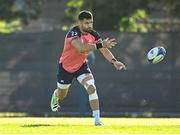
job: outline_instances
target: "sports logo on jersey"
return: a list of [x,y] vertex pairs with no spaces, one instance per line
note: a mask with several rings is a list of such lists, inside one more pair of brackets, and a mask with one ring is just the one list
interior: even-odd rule
[[81,34],[79,27],[75,26],[77,27],[72,28],[67,34],[67,38],[75,37],[79,36],[80,38]]
[[89,67],[88,66],[87,71],[91,72]]
[[71,36],[73,37],[78,35],[77,32],[71,31]]
[[60,80],[61,83],[64,83],[64,80]]

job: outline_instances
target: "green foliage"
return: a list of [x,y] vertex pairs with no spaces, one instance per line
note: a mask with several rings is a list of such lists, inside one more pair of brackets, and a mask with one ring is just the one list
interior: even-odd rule
[[65,19],[67,21],[75,23],[77,21],[77,17],[78,13],[82,10],[90,10],[91,12],[91,8],[90,4],[91,6],[91,1],[85,0],[70,0],[66,3],[67,9],[66,7],[65,12],[67,16]]
[[18,0],[20,1],[12,0],[0,0],[0,33],[10,33],[20,28],[21,24],[25,24],[29,23],[30,20],[35,19],[37,18],[40,12],[41,7],[46,0]]
[[65,11],[65,12],[71,21],[75,21],[76,19],[77,14],[80,12],[82,5],[83,7],[84,1],[85,0],[77,0],[79,1],[75,0],[71,0],[67,2],[67,7],[68,7]]
[[[152,0],[99,0],[68,0],[66,3],[66,7],[65,11],[66,17],[64,20],[70,24],[74,24],[76,22],[77,14],[82,10],[89,10],[93,12],[94,16],[95,24],[94,22],[95,27],[99,30],[111,30],[125,32],[138,32],[136,31],[144,32],[156,30],[158,31],[161,30],[166,29],[166,26],[163,27],[162,25],[155,22],[151,23],[145,23],[145,19],[146,21],[151,10],[152,11],[162,9],[166,12],[165,14],[170,16],[171,18],[176,17],[180,17],[180,4],[179,0],[166,0],[162,1]],[[6,22],[6,26],[3,29],[10,28],[12,21],[16,20],[20,20],[20,24],[28,24],[32,19],[36,19],[39,15],[43,4],[54,1],[59,2],[62,0],[50,0],[52,1],[44,0],[0,0],[0,18],[1,22]],[[71,25],[67,25],[61,29],[65,30]],[[4,31],[0,26],[0,32]]]
[[21,0],[18,2],[15,0],[0,0],[0,19],[3,20],[10,21],[18,18],[22,18],[24,19],[30,17],[28,18],[32,18],[38,15],[40,11],[41,7],[46,0]]
[[133,32],[147,32],[148,30],[148,26],[147,28],[146,24],[139,22],[142,21],[147,17],[146,11],[145,13],[145,10],[141,10],[139,9],[133,13],[130,17],[125,16],[123,17],[122,18],[119,23],[119,31],[124,32],[128,31]]
[[[132,1],[134,0],[120,0],[122,1],[116,0],[112,0],[109,4],[109,1],[107,0],[102,1],[98,0],[90,0],[92,1],[84,0],[78,0],[80,1],[74,0],[69,0],[67,4],[66,15],[67,13],[68,19],[66,20],[73,22],[77,21],[76,20],[76,17],[79,11],[86,9],[92,11],[94,15],[95,23],[95,27],[99,29],[100,30],[119,30],[119,24],[121,24],[121,21],[128,16],[134,13],[137,9],[146,7],[146,3],[144,1],[140,0]],[[127,27],[130,28],[132,23],[134,24],[135,23],[131,22],[130,26]],[[124,28],[127,30],[131,30],[132,29],[128,29]]]
[[15,20],[8,21],[8,22],[4,20],[0,20],[0,33],[11,33],[15,31],[16,30],[22,28],[20,27],[21,25],[21,21],[19,19],[15,19]]
[[62,31],[67,31],[71,26],[76,24],[77,22],[77,17],[78,13],[82,10],[88,10],[92,11],[91,9],[92,1],[86,0],[70,0],[66,3],[66,7],[68,8],[65,9],[66,17],[64,20],[67,22],[70,22],[71,24],[69,26],[67,25],[62,26]]
[[94,15],[95,23],[95,28],[99,29],[100,30],[112,30],[126,32],[141,32],[156,31],[165,29],[166,28],[159,24],[149,23],[148,23],[144,21],[148,19],[148,15],[150,12],[150,10],[161,8],[161,4],[165,8],[166,12],[172,16],[170,17],[177,17],[180,15],[178,11],[180,11],[180,5],[178,1],[178,0],[171,1],[171,0],[160,1],[154,0],[110,0],[112,1],[106,0],[90,0],[92,1],[86,0],[69,0],[67,6],[66,11],[67,17],[67,21],[72,22],[74,23],[76,18],[77,13],[83,9],[86,9],[92,11]]

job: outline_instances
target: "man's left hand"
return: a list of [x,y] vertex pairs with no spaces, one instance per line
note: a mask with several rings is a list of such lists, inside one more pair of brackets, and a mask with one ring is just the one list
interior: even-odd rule
[[116,60],[113,64],[117,70],[122,70],[122,69],[126,70],[126,66],[121,62],[117,61]]

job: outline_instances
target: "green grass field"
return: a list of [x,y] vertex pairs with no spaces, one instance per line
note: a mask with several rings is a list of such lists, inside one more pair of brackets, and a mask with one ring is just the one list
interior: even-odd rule
[[0,134],[180,134],[180,118],[102,118],[102,121],[105,125],[101,127],[97,127],[93,125],[93,119],[91,118],[58,118],[48,118],[32,117],[2,118],[1,116],[0,121]]

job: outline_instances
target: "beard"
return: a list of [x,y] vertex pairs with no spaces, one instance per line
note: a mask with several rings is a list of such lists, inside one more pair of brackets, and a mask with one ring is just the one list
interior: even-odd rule
[[84,32],[90,32],[94,29],[90,27],[86,29],[83,29]]

